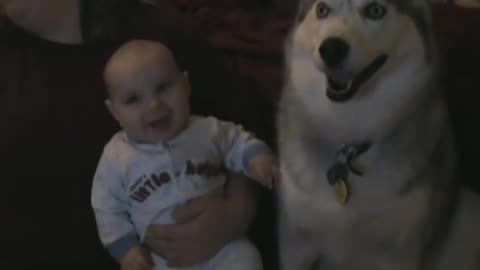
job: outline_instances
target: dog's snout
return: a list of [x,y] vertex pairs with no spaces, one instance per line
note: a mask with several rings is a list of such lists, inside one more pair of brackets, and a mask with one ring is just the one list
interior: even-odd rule
[[332,68],[336,68],[340,66],[348,56],[350,48],[349,44],[345,40],[338,38],[327,38],[321,45],[319,49],[319,53],[327,67]]

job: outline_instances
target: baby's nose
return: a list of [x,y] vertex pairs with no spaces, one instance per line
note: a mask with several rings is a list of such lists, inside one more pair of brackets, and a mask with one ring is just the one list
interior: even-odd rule
[[152,98],[151,102],[150,103],[150,109],[158,111],[167,111],[168,106],[167,105],[164,101],[158,98]]

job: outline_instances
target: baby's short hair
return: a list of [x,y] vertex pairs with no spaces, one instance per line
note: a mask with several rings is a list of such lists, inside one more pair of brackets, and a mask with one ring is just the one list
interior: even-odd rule
[[108,80],[112,80],[112,76],[123,63],[137,61],[139,57],[150,57],[161,56],[165,61],[170,61],[180,70],[181,70],[171,49],[161,42],[153,40],[135,39],[122,43],[110,56],[104,66],[102,77],[103,81],[105,98],[110,98],[110,92],[111,86]]

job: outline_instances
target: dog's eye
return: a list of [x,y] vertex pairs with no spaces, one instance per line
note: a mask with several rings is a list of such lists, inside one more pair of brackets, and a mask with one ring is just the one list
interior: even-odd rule
[[386,8],[380,4],[376,2],[373,2],[369,4],[363,9],[363,15],[367,18],[374,20],[378,20],[383,18],[385,16],[386,12]]
[[317,18],[321,19],[325,18],[329,15],[330,11],[330,9],[326,3],[322,2],[321,2],[317,5],[316,10],[316,12]]

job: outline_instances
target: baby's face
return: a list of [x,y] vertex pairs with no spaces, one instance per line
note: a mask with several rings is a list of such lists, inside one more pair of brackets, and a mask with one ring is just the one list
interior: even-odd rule
[[161,58],[154,57],[147,59],[141,59],[126,63],[114,75],[110,81],[108,106],[113,115],[128,134],[139,140],[152,143],[161,142],[173,138],[185,128],[190,114],[189,101],[190,87],[187,73],[179,71],[176,65],[170,61],[165,61]]

